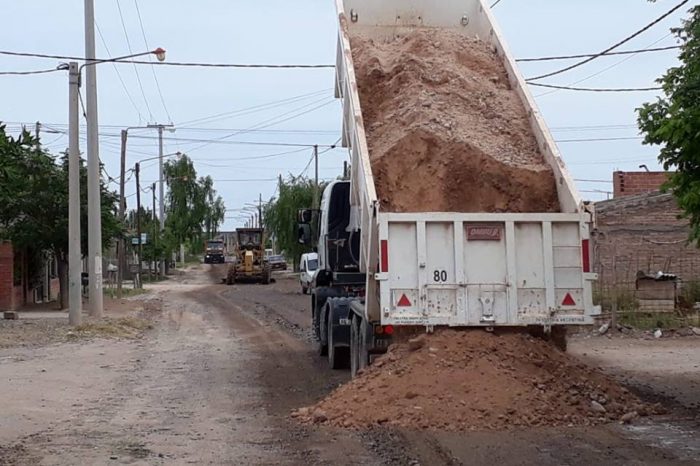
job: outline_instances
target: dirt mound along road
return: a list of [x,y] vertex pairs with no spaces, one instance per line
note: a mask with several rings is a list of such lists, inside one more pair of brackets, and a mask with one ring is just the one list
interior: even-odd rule
[[359,37],[352,37],[353,54],[373,173],[383,209],[390,212],[559,212],[559,205],[553,173],[539,151],[523,104],[510,86],[506,72],[500,60],[485,43],[450,31],[426,30],[413,32],[390,42],[377,42]]
[[339,388],[315,406],[299,410],[291,414],[303,422],[328,424],[340,427],[362,428],[384,424],[410,428],[450,430],[476,430],[507,429],[520,426],[550,426],[591,425],[633,418],[654,412],[659,408],[648,406],[611,379],[543,341],[524,334],[512,333],[498,335],[479,330],[464,331],[444,330],[431,335],[423,335],[406,343],[395,345],[357,378]]

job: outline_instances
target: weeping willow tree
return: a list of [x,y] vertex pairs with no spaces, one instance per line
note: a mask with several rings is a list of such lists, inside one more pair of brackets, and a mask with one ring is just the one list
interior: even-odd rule
[[166,240],[170,240],[172,250],[181,244],[187,244],[191,252],[201,252],[204,240],[210,238],[216,234],[225,217],[225,206],[222,198],[218,196],[213,186],[213,179],[209,176],[198,178],[193,161],[184,154],[179,159],[167,162],[164,169],[168,190],[167,198],[166,235]]
[[[314,182],[304,177],[289,177],[286,181],[280,177],[278,184],[278,196],[265,205],[263,216],[265,226],[270,234],[274,235],[279,248],[286,253],[288,259],[294,263],[294,270],[298,270],[299,261],[301,254],[312,251],[308,245],[299,244],[297,236],[297,214],[300,209],[310,208],[313,202],[314,190]],[[324,184],[318,189],[323,190]]]

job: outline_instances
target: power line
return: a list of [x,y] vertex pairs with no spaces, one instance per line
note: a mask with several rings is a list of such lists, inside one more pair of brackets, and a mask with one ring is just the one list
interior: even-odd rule
[[[135,72],[138,84],[151,120],[154,121],[153,115],[144,90],[138,69],[135,64],[133,64],[134,72]],[[127,30],[122,12],[120,4],[120,0],[116,0],[116,3],[118,10],[122,27],[126,41],[128,50],[131,55],[133,55],[133,51],[131,45]]]
[[[573,86],[598,76],[630,60],[639,54],[632,54],[602,69],[596,72],[581,79],[580,78],[567,86]],[[669,33],[664,36],[648,45],[648,47],[651,47],[662,41],[668,37],[673,35],[673,33]],[[552,94],[557,92],[560,90],[556,89],[534,96],[536,97],[540,97]]]
[[501,2],[503,0],[497,0],[492,4],[491,4],[490,8],[493,8]]
[[[303,106],[269,119],[252,126],[246,130],[234,132],[229,134],[204,143],[189,150],[189,152],[200,149],[218,141],[222,141],[234,136],[245,134],[250,129],[262,129],[279,124],[309,113],[319,109],[335,102],[335,98],[331,100],[300,112],[298,111],[325,100],[325,98],[310,103]],[[280,119],[278,118],[290,114],[292,115],[286,118]],[[291,114],[297,111],[298,113]]]
[[[148,57],[151,64],[151,69],[160,99],[162,105],[168,119],[171,123],[173,121],[170,114],[164,99],[157,75],[155,71],[155,67],[153,66],[152,59],[151,55],[149,53]],[[140,27],[145,45],[147,50],[150,50],[146,36],[145,30],[140,10],[138,3],[138,0],[134,0],[135,7],[136,9]]]
[[223,119],[230,118],[234,116],[242,116],[261,111],[279,107],[283,105],[316,96],[331,90],[332,89],[325,89],[280,100],[266,103],[228,112],[221,113],[188,121],[182,122],[177,126],[199,123],[209,123]]
[[18,71],[0,71],[0,75],[33,75],[53,73],[53,72],[62,71],[56,68],[49,69],[38,70]]
[[[282,69],[312,69],[335,68],[335,65],[325,64],[245,64],[223,63],[195,62],[152,62],[137,60],[120,60],[113,63],[124,64],[131,64],[160,66],[165,65],[169,66],[192,67],[236,68],[259,68]],[[7,55],[40,58],[64,60],[86,61],[84,57],[60,55],[9,51],[0,51],[0,54]],[[96,58],[89,61],[110,61],[107,59]]]
[[580,87],[564,86],[549,84],[542,84],[538,83],[528,82],[527,84],[534,86],[553,89],[574,91],[595,92],[608,92],[606,93],[615,92],[644,92],[662,90],[662,87],[631,88],[586,88]]
[[631,140],[639,140],[644,138],[640,136],[638,137],[623,137],[601,138],[590,138],[578,139],[558,140],[554,142],[561,143],[565,143],[588,142],[597,142],[608,141]]
[[555,76],[579,67],[592,61],[610,52],[645,32],[649,29],[657,24],[689,2],[689,0],[683,0],[676,6],[638,31],[629,36],[601,52],[574,64],[561,69],[531,78],[526,80],[529,81],[539,80],[548,77]]
[[[114,62],[111,62],[113,67],[122,86],[129,100],[136,111],[139,119],[139,123],[143,122],[143,117],[140,109],[136,104],[131,94],[128,89],[124,80],[118,68]],[[97,21],[95,21],[95,25],[102,43],[109,57],[113,57],[111,53]]]
[[616,52],[611,52],[600,55],[601,54],[582,54],[576,55],[554,56],[531,58],[526,58],[516,59],[517,62],[533,62],[552,61],[573,59],[594,57],[597,56],[606,56],[629,55],[634,54],[656,52],[677,49],[681,49],[681,46],[675,45],[674,46],[658,47]]

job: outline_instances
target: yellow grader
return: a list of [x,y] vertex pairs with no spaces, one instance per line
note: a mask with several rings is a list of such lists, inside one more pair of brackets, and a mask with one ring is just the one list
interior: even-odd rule
[[234,251],[234,261],[230,266],[227,273],[226,284],[231,285],[237,282],[258,282],[264,284],[269,284],[271,280],[271,268],[264,256],[264,250],[265,236],[264,229],[260,228],[240,228],[236,230],[237,241]]

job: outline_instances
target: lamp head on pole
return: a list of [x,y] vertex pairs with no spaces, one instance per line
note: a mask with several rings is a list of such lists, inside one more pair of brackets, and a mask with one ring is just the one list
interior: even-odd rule
[[159,47],[160,48],[158,48],[151,52],[154,54],[155,54],[158,61],[162,62],[165,60],[165,56],[166,52],[164,49]]

